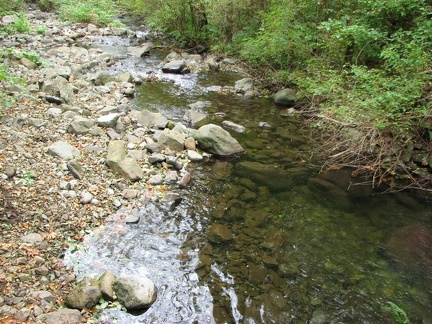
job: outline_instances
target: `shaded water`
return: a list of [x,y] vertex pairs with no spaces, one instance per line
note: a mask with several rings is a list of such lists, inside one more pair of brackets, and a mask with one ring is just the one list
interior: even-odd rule
[[[246,155],[235,161],[212,160],[208,163],[187,166],[194,177],[190,190],[181,192],[185,199],[174,211],[168,211],[159,206],[141,200],[140,223],[135,225],[122,224],[122,215],[132,211],[120,211],[107,221],[107,225],[90,236],[79,251],[68,255],[79,276],[111,270],[115,273],[145,273],[160,287],[157,301],[145,314],[135,316],[118,311],[104,312],[108,322],[118,319],[119,323],[337,323],[396,323],[397,307],[404,310],[413,323],[430,323],[432,299],[430,283],[416,273],[403,268],[386,256],[383,245],[395,229],[418,221],[431,225],[430,207],[404,193],[390,195],[372,191],[369,187],[352,185],[357,181],[343,170],[319,176],[319,165],[306,130],[297,116],[285,116],[266,98],[246,99],[231,93],[225,93],[215,86],[230,86],[243,76],[221,72],[205,75],[169,76],[166,83],[146,83],[141,87],[137,102],[139,108],[156,110],[180,122],[189,104],[201,99],[211,103],[207,110],[213,123],[221,123],[220,111],[229,120],[248,127],[244,134],[233,134],[246,150]],[[153,73],[160,56],[155,56],[145,64],[135,60],[123,61],[112,69],[132,68],[143,75]],[[233,240],[217,244],[210,242],[207,236],[208,228],[215,223],[225,225],[233,234]],[[263,179],[252,172],[241,172],[241,163],[257,163],[275,169],[278,176]],[[270,127],[260,127],[260,122],[267,122]],[[272,186],[281,181],[283,186]],[[334,185],[325,188],[322,183]]]

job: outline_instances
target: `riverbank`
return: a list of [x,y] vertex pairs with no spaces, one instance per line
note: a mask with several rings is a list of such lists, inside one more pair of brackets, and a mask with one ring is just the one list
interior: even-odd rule
[[[137,38],[136,33],[126,28],[100,28],[92,24],[67,25],[57,19],[56,15],[35,10],[26,15],[30,31],[5,36],[2,40],[3,60],[13,78],[2,82],[4,106],[2,110],[0,142],[1,156],[1,195],[0,288],[3,293],[0,297],[0,320],[8,322],[59,323],[60,319],[73,323],[92,319],[94,309],[74,310],[62,310],[65,298],[77,281],[71,270],[61,262],[66,249],[71,249],[82,241],[84,237],[91,229],[104,224],[105,217],[116,214],[121,222],[134,223],[139,216],[137,212],[144,200],[160,202],[169,209],[181,199],[181,190],[186,190],[193,176],[187,172],[187,164],[208,160],[211,155],[197,149],[195,139],[187,135],[189,131],[185,126],[175,125],[159,113],[141,112],[132,109],[136,86],[144,82],[157,82],[154,77],[147,80],[133,76],[126,70],[112,73],[107,70],[120,58],[90,45],[100,36],[111,36],[128,40]],[[131,48],[129,55],[146,56],[141,45]],[[3,23],[7,25],[14,21],[14,16],[4,16]],[[209,61],[196,63],[196,68],[208,68]],[[190,116],[190,123],[195,120],[199,116]]]

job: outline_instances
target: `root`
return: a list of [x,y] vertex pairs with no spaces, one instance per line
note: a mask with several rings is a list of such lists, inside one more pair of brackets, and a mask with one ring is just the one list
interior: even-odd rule
[[422,177],[417,175],[411,164],[407,167],[406,160],[401,159],[407,143],[411,138],[404,141],[394,136],[389,132],[381,131],[373,127],[359,126],[352,124],[343,123],[326,116],[316,115],[309,121],[313,124],[319,124],[312,133],[314,143],[319,141],[318,148],[322,156],[326,159],[321,169],[323,172],[343,168],[348,168],[352,169],[352,176],[357,177],[362,176],[367,179],[363,184],[367,183],[375,188],[384,184],[388,185],[391,191],[398,191],[406,189],[413,189],[431,191],[431,177]]

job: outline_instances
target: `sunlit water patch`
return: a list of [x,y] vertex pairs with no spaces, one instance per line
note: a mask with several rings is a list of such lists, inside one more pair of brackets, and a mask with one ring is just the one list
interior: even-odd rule
[[[122,210],[111,216],[103,227],[99,228],[89,235],[79,248],[68,253],[65,259],[66,264],[74,267],[78,278],[81,279],[86,276],[99,276],[106,270],[112,271],[115,275],[132,274],[142,274],[150,278],[158,288],[158,296],[156,301],[147,312],[137,317],[120,311],[105,311],[104,318],[124,323],[188,323],[196,321],[200,323],[213,323],[213,314],[212,297],[207,286],[200,283],[195,269],[199,261],[198,255],[200,231],[200,220],[189,215],[186,208],[179,206],[175,211],[168,213],[153,204],[148,204],[139,211],[140,220],[138,224],[125,224],[124,219],[131,210]],[[197,237],[190,237],[194,231]]]

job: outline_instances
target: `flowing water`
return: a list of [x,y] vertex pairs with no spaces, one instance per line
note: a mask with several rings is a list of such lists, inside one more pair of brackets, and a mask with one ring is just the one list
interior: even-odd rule
[[[107,224],[90,235],[79,250],[68,254],[68,260],[75,265],[78,278],[110,270],[116,274],[129,273],[143,273],[153,280],[159,288],[157,301],[146,313],[133,315],[120,311],[104,311],[105,322],[137,323],[404,323],[404,312],[412,323],[430,323],[432,318],[432,291],[430,278],[412,267],[402,267],[385,253],[385,243],[396,229],[418,222],[431,224],[430,205],[414,199],[408,193],[386,194],[374,191],[368,186],[357,185],[346,169],[320,175],[319,160],[314,151],[308,132],[297,115],[285,115],[266,98],[248,99],[223,90],[244,76],[232,72],[180,75],[162,75],[157,65],[167,53],[156,53],[146,60],[129,58],[120,61],[111,69],[121,71],[128,70],[139,76],[156,76],[166,82],[144,83],[140,88],[136,104],[138,108],[156,110],[176,121],[181,121],[188,104],[201,100],[211,102],[206,110],[212,123],[220,124],[224,119],[246,126],[246,133],[232,133],[245,148],[246,154],[237,160],[227,161],[212,159],[208,162],[187,166],[193,177],[192,187],[182,192],[184,199],[173,211],[142,200],[139,224],[127,225],[119,221],[129,210],[121,210],[107,220]],[[224,225],[232,234],[233,240],[215,244],[207,235],[212,224]],[[103,37],[97,45],[120,55],[124,53],[115,38]],[[257,172],[243,171],[242,164],[257,166],[266,170],[267,177],[260,177]]]

